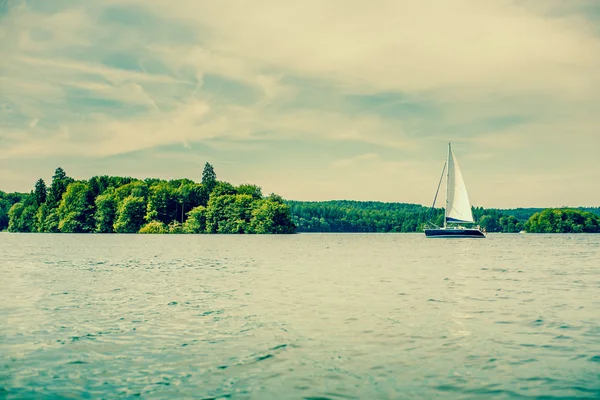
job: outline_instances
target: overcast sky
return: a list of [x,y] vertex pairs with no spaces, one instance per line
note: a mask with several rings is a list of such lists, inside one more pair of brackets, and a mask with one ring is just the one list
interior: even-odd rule
[[596,0],[363,0],[234,1],[184,0],[50,0],[27,1],[0,0],[0,190],[29,191],[40,176],[49,182],[55,168],[61,165],[71,177],[86,179],[94,175],[200,179],[204,162],[212,162],[219,178],[236,184],[246,182],[262,185],[264,193],[276,192],[289,199],[306,200],[347,199],[431,203],[451,140],[473,204],[488,207],[600,205],[600,2]]

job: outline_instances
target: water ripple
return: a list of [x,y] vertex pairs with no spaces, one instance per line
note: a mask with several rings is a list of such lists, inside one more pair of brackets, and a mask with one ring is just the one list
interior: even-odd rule
[[259,398],[350,399],[375,398],[600,398],[598,367],[600,363],[600,305],[596,297],[600,287],[600,235],[491,235],[484,241],[430,241],[419,235],[298,235],[288,236],[168,235],[160,237],[133,235],[0,235],[0,319],[0,398]]

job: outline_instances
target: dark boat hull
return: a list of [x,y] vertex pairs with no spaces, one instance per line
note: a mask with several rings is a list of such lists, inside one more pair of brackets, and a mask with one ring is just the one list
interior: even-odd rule
[[439,238],[484,238],[486,237],[484,233],[477,229],[448,228],[444,229],[440,228],[441,229],[425,229],[425,233],[426,237]]

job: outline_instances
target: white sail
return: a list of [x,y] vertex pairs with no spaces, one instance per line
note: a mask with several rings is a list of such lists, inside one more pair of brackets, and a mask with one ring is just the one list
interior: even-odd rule
[[450,146],[449,144],[448,167],[447,186],[446,209],[446,221],[452,223],[469,222],[473,222],[473,217],[469,200],[466,188],[459,166]]

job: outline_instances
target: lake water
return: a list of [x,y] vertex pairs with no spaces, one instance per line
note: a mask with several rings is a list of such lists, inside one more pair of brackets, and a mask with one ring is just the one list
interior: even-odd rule
[[491,235],[486,239],[427,239],[421,234],[305,234],[285,236],[0,234],[0,398],[201,398],[266,399],[533,398],[542,396],[600,398],[600,235]]

